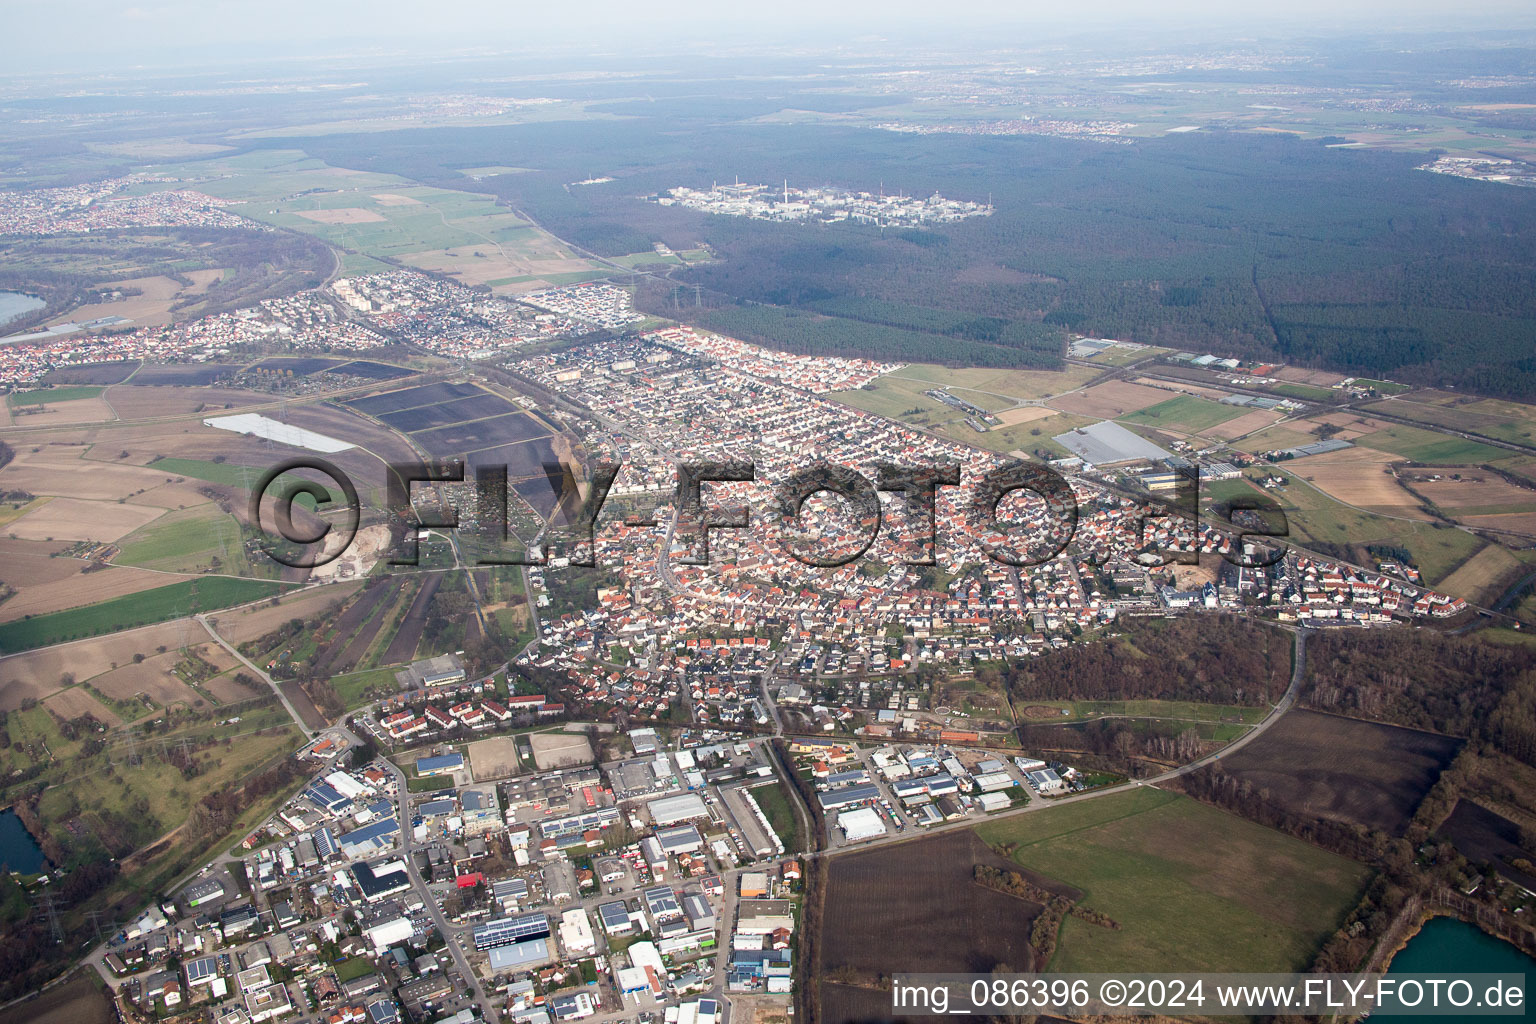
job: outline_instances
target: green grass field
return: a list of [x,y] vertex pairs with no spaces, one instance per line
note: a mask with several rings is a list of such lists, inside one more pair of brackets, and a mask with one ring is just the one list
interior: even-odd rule
[[332,677],[330,682],[347,709],[351,710],[369,703],[370,699],[365,696],[370,687],[386,687],[393,691],[398,690],[398,685],[395,680],[395,669],[375,669],[358,671]]
[[97,386],[65,386],[13,393],[7,397],[9,405],[14,408],[34,405],[53,404],[99,396],[105,388]]
[[1365,866],[1176,794],[1143,788],[981,825],[975,830],[989,845],[1015,844],[1014,861],[1084,891],[1083,905],[1107,914],[1123,927],[1115,931],[1067,917],[1050,968],[1054,971],[1229,971],[1280,972],[1305,969],[1319,946],[1352,907],[1370,872]]
[[1464,465],[1489,463],[1512,458],[1514,453],[1478,442],[1449,436],[1420,428],[1394,425],[1359,437],[1355,444],[1404,456],[1414,461],[1434,465]]
[[[1254,707],[1210,704],[1182,701],[1147,700],[1079,701],[1051,700],[1032,700],[1026,703],[1029,708],[1046,707],[1069,712],[1059,717],[1063,722],[1110,716],[1116,716],[1209,723],[1225,723],[1233,720],[1241,724],[1252,725],[1262,720],[1269,711],[1267,706]],[[1031,715],[1030,720],[1047,724],[1057,720],[1056,716],[1035,718]]]
[[[169,476],[180,476],[236,488],[248,493],[249,489],[259,484],[265,469],[228,463],[223,463],[206,460],[162,457],[149,464],[149,468],[164,472]],[[284,473],[268,485],[269,492],[285,487],[302,479],[313,482],[297,474]],[[314,508],[313,499],[302,493],[296,500],[306,508]],[[326,488],[334,500],[339,500],[340,496]]]
[[1232,406],[1189,395],[1182,395],[1119,418],[1122,421],[1190,433],[1197,433],[1243,414],[1245,410],[1240,407]]
[[802,848],[803,839],[800,835],[795,813],[790,803],[791,799],[780,783],[769,786],[760,786],[749,791],[787,852],[799,852]]
[[169,571],[198,571],[206,569],[237,575],[250,575],[250,567],[245,557],[241,529],[234,517],[210,505],[170,512],[122,539],[117,564]]
[[0,625],[0,653],[11,653],[168,620],[192,613],[225,608],[273,595],[286,588],[275,582],[220,577],[210,578],[186,581],[76,609],[40,615]]

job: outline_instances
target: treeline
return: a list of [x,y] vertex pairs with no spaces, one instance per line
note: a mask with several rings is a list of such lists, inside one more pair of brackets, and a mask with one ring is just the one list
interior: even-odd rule
[[812,830],[812,853],[824,850],[827,831],[825,817],[821,804],[811,786],[796,770],[785,740],[775,737],[769,745],[778,767],[795,791],[794,799],[798,799],[807,810],[811,820]]
[[1126,634],[1103,643],[1077,644],[1011,665],[1006,672],[1007,685],[1016,700],[1049,699],[1121,700],[1158,699],[1255,706],[1274,701],[1286,690],[1290,671],[1291,640],[1288,634],[1237,616],[1185,616],[1171,620],[1151,620],[1136,625]]
[[1191,797],[1235,813],[1263,825],[1282,831],[1339,854],[1364,862],[1374,862],[1392,841],[1390,836],[1355,823],[1294,814],[1270,801],[1267,792],[1250,781],[1231,774],[1218,762],[1197,769],[1175,780],[1174,785]]
[[1065,917],[1072,916],[1107,929],[1120,930],[1120,924],[1105,914],[1081,906],[1065,896],[1046,889],[1031,882],[1019,872],[1001,869],[988,865],[977,865],[974,870],[974,882],[987,888],[1040,905],[1041,911],[1031,924],[1030,943],[1037,969],[1049,963],[1056,947],[1062,922]]
[[1497,749],[1536,766],[1536,652],[1522,645],[1501,645],[1469,637],[1449,637],[1426,631],[1387,630],[1337,631],[1320,632],[1308,641],[1307,676],[1301,696],[1303,703],[1315,709],[1487,741]]
[[184,827],[189,844],[195,846],[208,842],[228,834],[243,813],[264,798],[290,787],[307,776],[306,771],[296,758],[284,758],[276,765],[249,778],[241,787],[207,794],[193,806]]
[[1100,719],[1093,721],[1065,725],[1023,724],[1017,730],[1020,744],[1026,749],[1044,752],[1071,752],[1081,766],[1131,777],[1145,774],[1149,767],[1161,771],[1166,765],[1187,763],[1199,757],[1204,749],[1197,729],[1177,723],[1148,719]]

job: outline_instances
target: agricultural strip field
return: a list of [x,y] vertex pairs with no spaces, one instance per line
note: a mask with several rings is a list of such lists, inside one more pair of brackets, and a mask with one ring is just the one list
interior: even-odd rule
[[364,589],[335,622],[331,632],[331,638],[321,650],[317,650],[314,660],[317,675],[332,676],[351,672],[360,664],[372,641],[384,624],[386,611],[403,586],[403,582],[397,579],[387,579]]
[[425,624],[427,610],[442,582],[442,573],[432,573],[426,577],[400,624],[383,657],[383,664],[398,664],[413,661]]
[[212,577],[173,584],[81,608],[47,614],[0,625],[0,653],[12,653],[181,617],[192,613],[225,608],[280,593],[284,586],[273,582],[222,577]]
[[1261,736],[1221,761],[1217,771],[1269,792],[1269,801],[1298,817],[1345,821],[1399,835],[1405,830],[1422,799],[1458,752],[1463,741],[1452,737],[1294,708]]
[[[1041,907],[980,886],[974,882],[974,866],[1012,867],[968,829],[835,857],[829,864],[821,934],[819,971],[823,1017],[830,1024],[884,1017],[889,1009],[889,992],[873,987],[878,976],[910,971],[986,973],[1000,963],[1020,972],[1037,969],[1029,942],[1031,926]],[[1077,894],[1065,886],[1034,878],[1051,889],[1070,896]]]
[[27,574],[35,559],[30,556],[14,556],[0,551],[0,578],[18,591],[0,605],[0,621],[8,621],[73,609],[161,587],[177,580],[175,576],[127,567],[113,566],[84,571],[91,563],[65,558],[49,559],[63,568],[75,570],[71,576],[45,582]]
[[1049,969],[1056,971],[1239,971],[1280,972],[1304,969],[1320,945],[1353,906],[1370,872],[1364,866],[1182,796],[1141,788],[1038,813],[1029,813],[979,826],[976,832],[996,849],[1012,843],[1012,859],[1024,867],[1084,891],[1083,906],[1103,913],[1123,925],[1119,931],[1102,928],[1068,917]]

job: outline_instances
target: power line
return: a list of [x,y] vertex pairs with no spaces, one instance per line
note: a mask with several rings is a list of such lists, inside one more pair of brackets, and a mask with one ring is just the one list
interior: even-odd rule
[[62,928],[59,922],[54,893],[51,889],[44,889],[36,895],[35,906],[40,909],[48,924],[53,941],[57,944],[61,944],[63,940]]

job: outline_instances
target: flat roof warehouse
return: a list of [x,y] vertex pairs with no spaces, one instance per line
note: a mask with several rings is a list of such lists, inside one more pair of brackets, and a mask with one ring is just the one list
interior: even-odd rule
[[1053,440],[1062,445],[1086,463],[1093,465],[1105,465],[1142,460],[1165,460],[1173,457],[1171,453],[1112,421],[1104,421],[1055,436]]

